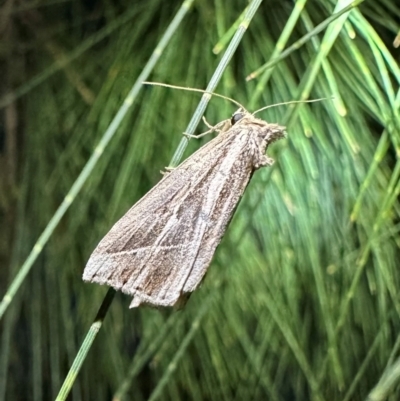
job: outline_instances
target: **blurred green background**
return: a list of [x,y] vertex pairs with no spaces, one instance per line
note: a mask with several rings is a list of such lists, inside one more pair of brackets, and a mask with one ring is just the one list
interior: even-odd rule
[[[268,154],[276,159],[274,167],[256,172],[204,280],[182,311],[143,309],[129,310],[130,298],[118,292],[71,391],[70,400],[267,400],[280,401],[327,400],[399,400],[400,305],[399,236],[399,160],[400,50],[392,45],[399,28],[400,4],[392,0],[366,0],[278,63],[247,83],[245,77],[335,13],[335,0],[262,1],[217,88],[218,93],[229,96],[253,110],[269,104],[305,98],[336,97],[317,103],[275,107],[259,114],[262,119],[287,125],[288,138],[271,146]],[[27,256],[82,170],[181,5],[180,1],[19,1],[5,0],[0,9],[1,55],[0,186],[0,294],[2,299]],[[54,400],[108,289],[81,281],[81,273],[92,250],[116,220],[161,178],[160,171],[168,164],[201,97],[196,93],[146,86],[141,91],[79,193],[49,239],[0,321],[0,400]],[[205,89],[234,31],[233,26],[249,3],[243,0],[196,0],[179,25],[148,80]],[[207,120],[214,124],[230,116],[236,106],[214,97],[206,111]],[[190,141],[185,158],[210,138]],[[212,52],[221,43],[221,53]],[[207,129],[200,124],[197,134]]]

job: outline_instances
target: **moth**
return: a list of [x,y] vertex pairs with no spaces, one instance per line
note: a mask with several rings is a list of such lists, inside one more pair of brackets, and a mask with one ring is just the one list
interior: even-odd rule
[[241,108],[233,114],[231,119],[218,124],[215,129],[219,134],[189,157],[177,167],[169,172],[114,225],[94,250],[84,270],[83,277],[84,281],[108,285],[133,297],[130,307],[137,307],[142,304],[158,307],[182,306],[190,295],[200,284],[210,264],[216,249],[222,238],[238,203],[255,170],[265,166],[271,166],[274,161],[264,153],[271,143],[285,136],[285,127],[267,122]]

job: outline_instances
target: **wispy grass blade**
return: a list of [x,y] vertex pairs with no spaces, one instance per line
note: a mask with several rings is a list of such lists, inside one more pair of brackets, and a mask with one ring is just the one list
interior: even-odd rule
[[233,35],[234,35],[238,28],[240,24],[246,17],[247,11],[247,7],[232,25],[225,33],[223,36],[214,47],[213,49],[213,53],[215,54],[219,54],[225,47],[230,41]]
[[109,289],[89,330],[81,346],[71,367],[57,396],[55,401],[62,401],[66,400],[76,379],[84,361],[98,333],[102,326],[110,306],[115,295],[115,291],[113,289]]
[[[286,46],[288,40],[306,4],[307,0],[296,0],[293,10],[281,34],[271,55],[270,60],[276,59]],[[249,108],[253,109],[258,103],[263,92],[273,72],[273,69],[267,69],[258,80],[254,91],[252,95],[250,104]]]
[[355,0],[349,5],[331,16],[314,28],[314,30],[305,35],[288,48],[281,52],[279,56],[271,60],[247,76],[246,80],[251,80],[257,77],[261,73],[265,70],[272,67],[291,54],[295,50],[299,49],[315,35],[316,35],[322,31],[331,23],[363,2],[365,0]]

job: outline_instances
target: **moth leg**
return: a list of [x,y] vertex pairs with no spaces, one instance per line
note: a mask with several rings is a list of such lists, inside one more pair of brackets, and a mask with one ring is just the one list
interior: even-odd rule
[[160,173],[163,175],[167,175],[168,174],[176,168],[174,167],[165,167],[165,171],[161,170],[160,169]]
[[272,166],[274,163],[274,159],[271,158],[265,155],[261,155],[254,165],[255,168],[257,169],[261,167],[268,166]]
[[211,129],[207,132],[211,132],[215,131],[219,133],[226,131],[230,128],[231,128],[232,124],[231,125],[230,120],[224,120],[213,126],[210,124],[208,122],[204,116],[202,118],[205,125]]
[[212,132],[213,132],[213,130],[209,130],[205,132],[197,135],[191,134],[189,134],[185,132],[184,131],[183,135],[189,138],[195,138],[197,139],[202,137]]
[[202,118],[205,125],[211,130],[215,129],[213,128],[215,127],[208,123],[208,122],[204,116]]
[[225,131],[231,127],[226,124],[229,123],[229,120],[225,120],[213,126],[208,123],[204,116],[203,115],[203,120],[206,126],[210,129],[202,133],[197,135],[189,134],[184,132],[183,135],[190,138],[195,138],[197,139],[202,137],[208,134],[213,132],[217,132],[220,133]]

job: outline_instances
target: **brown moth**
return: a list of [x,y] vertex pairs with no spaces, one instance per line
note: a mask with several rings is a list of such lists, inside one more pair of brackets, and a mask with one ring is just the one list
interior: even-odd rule
[[120,219],[100,242],[90,257],[83,274],[83,280],[100,284],[105,284],[134,297],[129,307],[136,307],[142,304],[159,307],[181,306],[201,282],[238,203],[254,171],[261,167],[273,165],[273,160],[264,154],[271,143],[285,136],[285,127],[269,123],[255,117],[243,109],[239,109],[231,119],[217,125],[219,127],[226,123],[225,129],[219,130],[219,135],[210,141],[170,172]]

